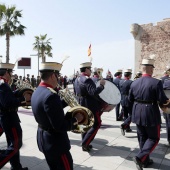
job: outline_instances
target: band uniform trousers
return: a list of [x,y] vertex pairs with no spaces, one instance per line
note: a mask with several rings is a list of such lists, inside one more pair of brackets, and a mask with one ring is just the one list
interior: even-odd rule
[[169,143],[170,141],[170,115],[169,114],[165,114],[166,125],[167,135],[167,139]]
[[[58,139],[54,139],[55,137],[55,132],[49,132],[44,130],[40,128],[38,128],[37,134],[38,146],[40,151],[43,152],[49,167],[50,167],[50,170],[73,170],[73,160],[71,155],[69,151],[69,150],[57,152],[53,152],[54,149],[52,149],[54,144],[53,143],[54,141]],[[60,135],[56,133],[56,136]],[[49,144],[49,141],[53,142]],[[62,137],[62,134],[61,135]],[[56,144],[57,146],[57,143]]]
[[99,111],[95,113],[94,116],[94,123],[92,127],[87,131],[89,132],[83,133],[82,134],[82,145],[88,146],[94,138],[98,131],[101,125],[102,119],[101,121],[101,116],[103,112],[99,112]]
[[116,109],[116,120],[120,119],[119,118],[120,105],[120,104],[119,102],[116,106],[115,111]]
[[142,162],[144,163],[145,161],[147,162],[149,158],[149,155],[154,149],[157,145],[160,139],[160,125],[154,126],[144,126],[136,125],[137,127],[137,134],[139,143],[140,151],[137,155],[137,156],[141,161]]
[[[0,169],[9,161],[10,161],[11,167],[14,168],[19,168],[21,167],[20,160],[20,156],[19,149],[21,148],[22,144],[22,130],[19,122],[16,122],[16,123],[12,125],[11,122],[6,122],[8,121],[3,120],[3,124],[0,120],[1,124],[0,131],[0,137],[4,131],[5,132],[7,143],[7,149],[3,151],[0,155]],[[6,119],[2,117],[1,117],[1,119]]]
[[122,109],[123,113],[126,113],[125,117],[124,115],[125,120],[124,121],[121,125],[122,125],[124,129],[130,129],[131,120],[132,116],[132,111],[131,107],[128,107],[122,106]]

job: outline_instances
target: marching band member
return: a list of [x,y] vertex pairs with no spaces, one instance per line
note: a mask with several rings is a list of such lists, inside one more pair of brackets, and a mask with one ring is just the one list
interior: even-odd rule
[[163,84],[164,84],[164,80],[169,78],[169,73],[168,75],[169,71],[164,71],[164,76],[160,78]]
[[161,105],[167,103],[168,98],[166,96],[163,90],[163,87],[161,81],[152,77],[153,72],[154,68],[154,60],[152,59],[143,59],[142,62],[142,78],[140,78],[134,81],[131,86],[129,94],[129,100],[134,103],[133,104],[132,117],[132,122],[136,124],[137,130],[138,140],[140,148],[139,152],[133,159],[136,164],[137,169],[139,170],[143,170],[143,167],[146,167],[154,162],[150,158],[150,154],[154,149],[157,145],[160,139],[160,132],[161,118],[160,111],[158,105],[158,101]]
[[73,160],[70,151],[69,151],[71,147],[67,132],[76,128],[78,123],[83,119],[82,115],[78,113],[74,118],[69,118],[64,115],[63,107],[66,106],[66,103],[62,102],[59,95],[56,87],[58,83],[59,71],[61,70],[62,64],[54,62],[47,62],[41,64],[40,70],[41,78],[41,82],[37,88],[34,92],[32,96],[31,103],[33,112],[35,119],[38,124],[37,135],[37,139],[39,150],[43,153],[50,168],[50,170],[58,170],[56,169],[65,170],[73,170]]
[[135,80],[141,77],[142,77],[142,72],[140,71],[139,70],[136,74],[135,78],[133,79]]
[[120,80],[119,84],[121,96],[121,100],[120,102],[122,107],[122,111],[124,115],[124,122],[121,124],[120,129],[121,127],[121,132],[124,137],[125,134],[125,130],[126,132],[130,132],[132,131],[130,127],[131,119],[132,110],[132,106],[131,102],[129,102],[128,98],[130,87],[133,81],[131,79],[130,81],[132,74],[132,69],[126,69],[124,72],[124,79]]
[[100,103],[98,94],[104,89],[105,81],[104,79],[100,80],[100,86],[96,88],[96,86],[92,79],[90,78],[91,72],[91,68],[92,64],[91,62],[88,62],[80,64],[80,68],[81,74],[75,81],[74,86],[75,89],[75,93],[78,98],[79,104],[91,110],[94,115],[94,123],[90,130],[88,130],[88,132],[82,134],[82,150],[85,151],[89,152],[91,150],[92,146],[90,144],[94,138],[97,132],[101,125],[101,113],[102,115],[101,109],[101,105]]
[[7,142],[7,149],[0,153],[0,170],[9,160],[11,165],[11,170],[28,170],[28,168],[27,167],[23,168],[20,162],[20,154],[19,150],[22,146],[22,130],[20,125],[20,121],[19,117],[17,113],[18,109],[19,106],[24,105],[21,103],[27,103],[25,102],[30,101],[31,97],[29,94],[25,94],[23,97],[17,98],[16,95],[18,91],[13,92],[8,84],[10,82],[12,74],[12,71],[15,65],[14,64],[6,63],[0,63],[0,124],[1,128],[0,135],[4,132],[6,136]]
[[[118,69],[114,75],[114,77],[116,77],[113,81],[113,82],[118,88],[120,91],[119,83],[121,79],[122,75],[122,70],[120,69]],[[115,108],[116,112],[116,121],[118,121],[122,120],[122,117],[118,117],[121,116],[119,114],[120,108],[120,104],[119,102],[116,106],[116,110]]]
[[[164,76],[162,77],[161,78],[162,84],[163,82],[163,88],[165,93],[169,98],[170,94],[170,82],[169,71],[168,70],[164,72]],[[165,117],[166,124],[167,138],[168,143],[170,146],[170,115],[165,113],[163,113],[164,119]]]
[[92,79],[96,85],[97,81],[99,81],[100,77],[98,71],[97,73],[97,68],[95,68],[94,71]]

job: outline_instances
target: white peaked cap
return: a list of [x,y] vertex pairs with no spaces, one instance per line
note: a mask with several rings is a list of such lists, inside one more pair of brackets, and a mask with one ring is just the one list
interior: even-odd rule
[[142,74],[142,72],[140,71],[138,71],[137,74]]
[[49,70],[56,71],[60,71],[62,67],[62,64],[55,62],[43,62],[45,63],[41,63],[40,68],[39,70],[42,71]]
[[92,63],[90,62],[87,62],[80,64],[80,68],[89,67],[93,66],[92,65]]
[[8,69],[6,70],[11,69],[12,71],[15,66],[15,64],[7,63],[0,63],[0,69]]
[[147,66],[153,66],[154,68],[154,64],[155,60],[153,59],[143,59],[142,61],[142,65],[147,65],[145,66],[149,65]]
[[119,69],[115,71],[117,72],[115,73],[119,72],[123,72],[123,70],[121,69]]
[[125,69],[124,72],[128,72],[132,73],[132,69]]

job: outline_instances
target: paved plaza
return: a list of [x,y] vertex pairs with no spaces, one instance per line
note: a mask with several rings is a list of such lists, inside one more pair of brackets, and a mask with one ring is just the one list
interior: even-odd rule
[[[92,141],[93,148],[90,153],[82,151],[81,146],[81,135],[72,132],[68,132],[71,144],[71,152],[73,157],[75,170],[136,170],[136,166],[132,160],[132,158],[139,150],[136,132],[135,124],[131,125],[133,132],[128,133],[124,136],[121,135],[119,125],[120,127],[121,122],[115,120],[115,110],[108,113],[103,113],[102,118],[102,125],[95,138],[93,142]],[[31,109],[28,110],[23,108],[19,108],[19,115],[21,120],[21,124],[23,131],[23,146],[20,151],[21,153],[21,162],[23,166],[27,166],[31,170],[47,170],[49,169],[42,153],[38,151],[36,140],[37,123],[35,121]],[[170,170],[170,148],[167,144],[166,136],[165,121],[163,117],[162,118],[163,123],[162,125],[160,142],[151,155],[151,157],[154,161],[153,165],[149,167],[143,169],[152,170]],[[0,144],[1,148],[6,148],[6,142],[4,134],[0,139]],[[5,167],[1,168],[4,170],[10,169],[10,164],[8,163]]]

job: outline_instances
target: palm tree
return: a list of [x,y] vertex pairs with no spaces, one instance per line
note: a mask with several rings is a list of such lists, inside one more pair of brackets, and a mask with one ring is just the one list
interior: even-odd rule
[[21,24],[18,19],[22,17],[22,13],[21,15],[22,10],[16,10],[16,7],[14,6],[8,7],[2,4],[0,4],[0,20],[2,24],[1,25],[0,32],[0,36],[6,35],[6,63],[9,63],[10,58],[9,57],[10,38],[11,36],[20,35],[25,35],[24,30],[26,27],[22,25]]
[[46,55],[50,57],[52,57],[52,53],[51,52],[52,48],[50,44],[51,44],[50,39],[51,41],[51,38],[46,40],[47,36],[47,34],[44,35],[36,36],[35,37],[35,41],[34,45],[33,43],[34,47],[33,49],[38,51],[38,52],[39,57],[42,57],[42,62],[46,62]]

